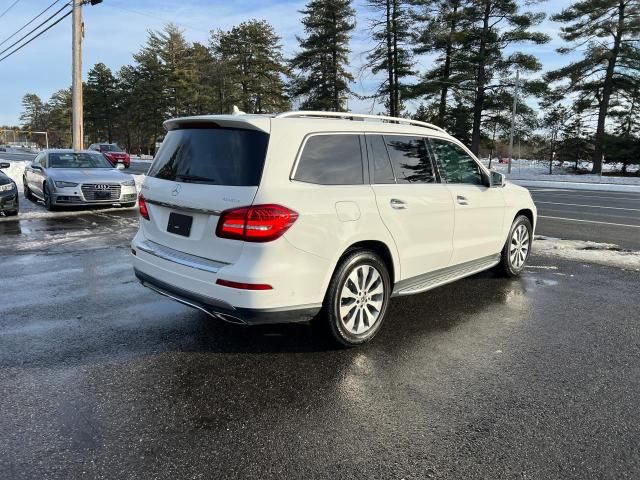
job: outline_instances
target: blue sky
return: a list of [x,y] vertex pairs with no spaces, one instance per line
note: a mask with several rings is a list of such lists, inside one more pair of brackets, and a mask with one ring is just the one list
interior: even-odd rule
[[[145,42],[148,29],[160,29],[170,20],[183,28],[187,39],[206,43],[210,29],[228,29],[244,20],[253,19],[265,19],[271,23],[283,40],[285,54],[289,56],[298,49],[295,34],[302,34],[299,11],[307,0],[104,0],[101,5],[85,7],[84,75],[96,62],[103,62],[115,71],[124,65],[132,62],[132,56]],[[35,93],[45,100],[56,90],[68,87],[71,82],[71,24],[70,17],[10,58],[0,63],[0,124],[17,124],[21,108],[21,99],[26,92]],[[370,74],[359,74],[365,51],[369,48],[366,30],[371,13],[366,9],[366,0],[354,0],[358,25],[351,44],[351,61],[356,80],[353,90],[360,95],[370,91],[375,81]],[[0,20],[0,42],[7,37],[51,3],[54,0],[23,0]],[[554,52],[562,42],[558,37],[558,25],[550,21],[546,21],[538,28],[552,36],[552,42],[546,45],[520,49],[537,54],[546,70],[556,68],[569,59]],[[570,0],[555,0],[534,7],[552,14],[570,4]],[[378,109],[370,103],[353,99],[349,103],[350,110],[367,113]],[[418,69],[428,68],[429,58],[418,60]],[[0,13],[14,1],[0,0]]]

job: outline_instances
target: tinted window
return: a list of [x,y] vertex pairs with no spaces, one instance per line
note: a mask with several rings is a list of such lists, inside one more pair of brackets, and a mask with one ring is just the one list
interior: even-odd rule
[[384,139],[381,135],[367,135],[368,147],[368,152],[373,170],[373,183],[378,184],[391,184],[395,183],[395,180]]
[[104,144],[100,145],[100,150],[106,152],[122,152],[122,150],[118,145],[114,144]]
[[398,136],[384,136],[395,174],[397,183],[433,183],[436,181],[434,171],[425,141],[422,137]]
[[188,183],[199,183],[232,186],[257,186],[260,180],[265,159],[269,136],[265,133],[253,130],[214,128],[194,128],[169,131],[153,163],[148,175],[157,178]]
[[363,166],[359,135],[317,135],[309,137],[304,146],[294,178],[295,180],[312,183],[328,185],[350,185],[363,183]]
[[431,138],[430,141],[440,170],[440,174],[447,183],[457,183],[483,185],[484,183],[481,169],[474,159],[467,154],[461,147],[453,143],[439,139]]
[[49,168],[113,168],[113,165],[105,159],[103,155],[99,153],[80,153],[67,152],[63,153],[49,153],[48,164]]

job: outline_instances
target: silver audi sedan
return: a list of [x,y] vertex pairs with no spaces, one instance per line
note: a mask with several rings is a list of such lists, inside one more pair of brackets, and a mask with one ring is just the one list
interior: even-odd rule
[[59,206],[100,205],[119,205],[125,207],[133,207],[137,199],[137,192],[133,176],[122,172],[111,164],[101,153],[93,151],[48,150],[39,154],[25,169],[23,176],[24,194],[27,199],[44,201],[45,207],[50,211]]

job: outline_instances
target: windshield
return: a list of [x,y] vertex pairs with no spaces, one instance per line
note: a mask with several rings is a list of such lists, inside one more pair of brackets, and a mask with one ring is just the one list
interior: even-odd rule
[[198,183],[231,186],[257,186],[260,180],[265,159],[269,136],[265,133],[253,130],[208,127],[173,130],[167,134],[150,170],[148,176],[186,183]]
[[102,144],[100,145],[100,149],[101,151],[112,152],[120,152],[124,151],[118,146],[113,144]]
[[113,166],[101,153],[76,153],[71,152],[67,153],[50,153],[48,156],[48,168],[80,168],[84,169],[91,168],[113,168]]

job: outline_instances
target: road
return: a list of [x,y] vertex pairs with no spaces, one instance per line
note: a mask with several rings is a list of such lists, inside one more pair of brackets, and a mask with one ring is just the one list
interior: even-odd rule
[[507,280],[487,272],[418,296],[395,299],[378,339],[361,349],[335,350],[307,325],[250,328],[224,324],[142,288],[131,274],[128,243],[138,224],[134,211],[119,211],[0,224],[0,477],[10,479],[344,478],[391,479],[527,478],[622,479],[639,478],[640,353],[638,272],[535,257],[521,279]]
[[631,193],[576,190],[561,188],[535,188],[529,188],[538,209],[539,221],[537,233],[555,237],[617,244],[623,248],[640,251],[640,193]]

